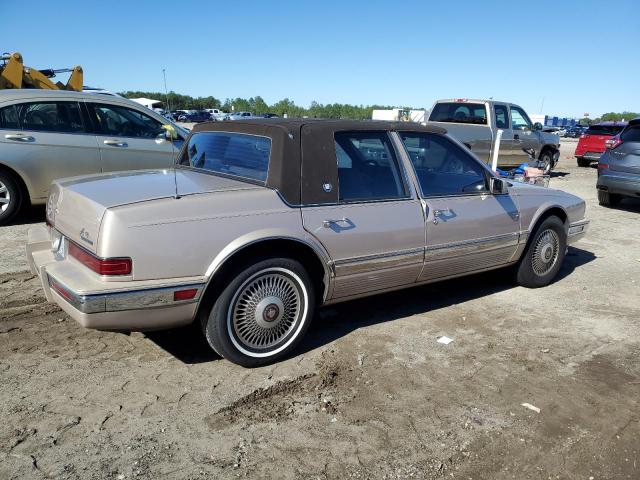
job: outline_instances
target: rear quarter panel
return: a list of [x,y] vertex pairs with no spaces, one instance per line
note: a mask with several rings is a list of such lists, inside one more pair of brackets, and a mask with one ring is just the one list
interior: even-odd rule
[[178,199],[170,198],[110,209],[105,213],[97,255],[104,257],[131,257],[133,261],[133,280],[143,280],[210,275],[219,263],[231,253],[242,246],[262,238],[273,237],[304,238],[308,236],[302,228],[299,208],[288,207],[272,189],[258,188],[253,190],[220,192],[210,194],[190,195]]

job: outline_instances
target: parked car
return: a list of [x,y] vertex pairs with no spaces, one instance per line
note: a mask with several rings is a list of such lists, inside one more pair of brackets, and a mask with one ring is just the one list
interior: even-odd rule
[[47,208],[48,231],[43,225],[31,228],[26,252],[31,270],[40,276],[45,295],[85,327],[122,330],[157,329],[200,322],[209,345],[223,357],[245,366],[258,366],[285,357],[298,344],[309,325],[316,305],[323,305],[496,268],[512,267],[519,284],[532,288],[549,285],[561,267],[567,246],[586,234],[585,201],[562,191],[501,180],[469,150],[437,127],[404,122],[283,120],[196,124],[173,169],[92,176],[53,182]]
[[602,154],[606,149],[605,142],[621,132],[627,124],[626,122],[604,122],[596,124],[592,124],[588,128],[580,137],[574,154],[577,160],[578,167],[588,167],[593,162],[597,162]]
[[172,166],[177,152],[188,133],[165,118],[138,104],[122,97],[79,92],[21,89],[22,90],[0,90],[0,193],[0,225],[9,222],[25,204],[45,204],[50,183],[57,178],[105,172],[151,168],[164,168]]
[[491,163],[497,130],[501,128],[503,132],[499,150],[498,167],[513,167],[529,161],[532,157],[538,160],[540,167],[548,174],[557,163],[559,156],[559,135],[543,132],[541,123],[533,124],[524,109],[514,104],[489,100],[454,99],[436,101],[429,115],[428,123],[446,128],[449,133],[468,147],[485,163]]
[[181,114],[177,119],[181,122],[192,122],[196,123],[209,121],[212,119],[210,113],[204,110],[196,111]]
[[252,113],[250,112],[241,111],[239,112],[234,112],[227,115],[224,119],[227,120],[239,120],[243,119],[254,118]]
[[212,109],[205,109],[210,115],[210,119],[215,121],[222,120],[228,114],[219,109],[215,108]]
[[276,114],[272,113],[265,113],[261,116],[264,118],[278,118],[280,117]]
[[575,126],[568,129],[567,130],[564,136],[566,138],[578,138],[583,134],[584,134],[588,127],[579,126]]
[[628,123],[621,133],[606,141],[607,150],[599,157],[597,187],[599,204],[605,206],[616,206],[623,197],[640,197],[640,118],[636,118]]

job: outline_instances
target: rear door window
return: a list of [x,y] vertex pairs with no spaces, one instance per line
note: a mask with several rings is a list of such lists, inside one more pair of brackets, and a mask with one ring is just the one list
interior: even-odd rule
[[454,123],[483,124],[487,124],[486,108],[484,104],[461,102],[437,103],[434,107],[430,116],[431,121]]
[[386,132],[337,132],[335,136],[336,159],[338,167],[339,199],[344,202],[357,202],[387,200],[404,198],[408,196],[404,179],[392,146]]
[[504,105],[494,105],[495,119],[496,128],[503,129],[509,129],[509,121],[507,107]]
[[52,132],[61,133],[86,133],[86,130],[78,102],[31,102],[15,106],[18,113],[18,118],[23,130]]

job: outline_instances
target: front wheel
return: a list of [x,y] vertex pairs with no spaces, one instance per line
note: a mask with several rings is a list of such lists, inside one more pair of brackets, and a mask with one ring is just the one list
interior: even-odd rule
[[562,221],[558,217],[552,216],[544,220],[535,231],[517,267],[517,281],[520,285],[531,288],[537,288],[549,285],[560,269],[564,259],[567,246],[567,235]]
[[298,261],[287,258],[270,258],[240,269],[235,277],[224,289],[215,302],[206,321],[205,332],[208,343],[219,354],[228,360],[245,367],[256,367],[271,363],[284,357],[296,347],[304,335],[312,319],[315,307],[313,285],[306,270]]
[[542,169],[544,174],[547,175],[551,172],[553,165],[553,154],[550,150],[545,150],[541,155],[539,159],[540,168]]

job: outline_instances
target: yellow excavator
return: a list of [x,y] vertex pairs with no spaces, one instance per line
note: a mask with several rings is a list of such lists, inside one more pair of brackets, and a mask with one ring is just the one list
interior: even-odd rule
[[[76,66],[70,69],[48,69],[40,70],[23,65],[22,54],[17,53],[5,53],[0,56],[0,89],[19,89],[24,88],[79,91],[83,91],[83,72],[82,67]],[[55,77],[59,73],[71,73],[66,85],[60,82],[54,82],[50,79]]]

